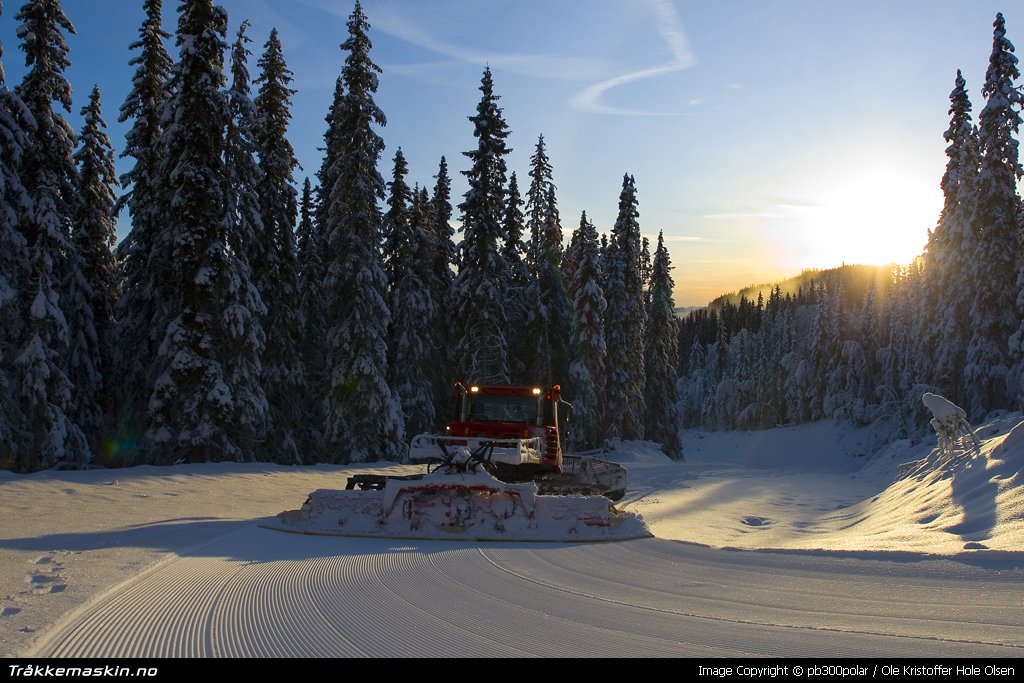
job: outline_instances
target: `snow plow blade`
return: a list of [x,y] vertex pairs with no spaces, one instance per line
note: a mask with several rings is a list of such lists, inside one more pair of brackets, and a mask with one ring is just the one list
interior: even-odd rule
[[453,472],[438,470],[418,478],[389,479],[382,488],[365,490],[317,490],[311,494],[301,509],[283,512],[262,527],[302,534],[409,539],[541,542],[610,541],[651,537],[651,532],[638,514],[616,510],[604,496],[540,496],[533,482],[513,484],[500,481],[485,471]]

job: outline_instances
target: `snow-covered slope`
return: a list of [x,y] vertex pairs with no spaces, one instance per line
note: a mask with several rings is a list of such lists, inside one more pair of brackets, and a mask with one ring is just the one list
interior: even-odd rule
[[[826,422],[759,432],[685,432],[686,462],[677,464],[650,455],[651,447],[630,444],[622,456],[630,465],[631,489],[626,507],[642,514],[656,536],[722,547],[911,552],[946,555],[979,550],[1021,551],[1024,547],[1024,490],[1021,470],[1024,464],[1024,417],[1017,413],[1001,415],[975,429],[981,442],[980,453],[961,452],[948,462],[941,463],[933,438],[914,444],[903,440],[870,452],[877,436],[870,431]],[[916,461],[920,464],[908,468],[900,466]]]

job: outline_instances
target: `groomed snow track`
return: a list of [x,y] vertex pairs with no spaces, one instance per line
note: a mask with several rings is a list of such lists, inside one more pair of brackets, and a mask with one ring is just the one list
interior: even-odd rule
[[1019,571],[995,572],[945,560],[890,561],[807,554],[756,553],[713,549],[657,539],[597,544],[487,544],[322,537],[275,533],[252,525],[162,563],[99,597],[43,636],[29,655],[48,657],[372,657],[505,656],[509,657],[790,656],[901,656],[932,657],[1024,655],[1024,617],[1019,598]]

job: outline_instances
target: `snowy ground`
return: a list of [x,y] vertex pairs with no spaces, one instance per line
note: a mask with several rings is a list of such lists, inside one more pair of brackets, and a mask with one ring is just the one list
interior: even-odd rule
[[[916,445],[900,441],[875,450],[871,430],[842,428],[828,422],[757,432],[690,432],[685,435],[686,464],[667,468],[661,455],[631,443],[630,491],[626,508],[640,512],[656,536],[727,548],[907,552],[949,556],[982,551],[1023,551],[1024,545],[1024,425],[1020,413],[1004,415],[975,428],[982,445],[980,454],[962,453],[941,465],[933,438]],[[919,466],[905,468],[901,478],[901,465],[919,461]]]
[[[673,464],[648,444],[625,444],[612,456],[629,466],[631,486],[624,507],[642,514],[656,537],[722,548],[775,549],[838,562],[864,563],[854,574],[883,561],[943,556],[928,566],[914,601],[923,602],[939,581],[955,595],[964,581],[984,581],[975,592],[997,602],[978,606],[979,614],[998,614],[983,633],[938,635],[937,650],[956,642],[982,643],[987,647],[1024,647],[1024,608],[1015,596],[1024,570],[1024,426],[1020,414],[1008,414],[978,427],[983,450],[940,465],[931,441],[921,444],[896,443],[877,448],[870,433],[825,423],[753,433],[685,433],[686,462]],[[299,506],[311,490],[342,486],[348,470],[338,467],[287,468],[252,464],[209,464],[173,467],[40,473],[24,476],[0,472],[0,491],[6,512],[0,519],[0,656],[20,656],[49,643],[42,653],[190,653],[185,639],[168,644],[168,631],[154,634],[164,649],[120,650],[90,645],[64,651],[48,641],[54,632],[95,633],[100,608],[112,610],[146,585],[148,599],[173,602],[171,589],[192,576],[198,583],[214,561],[228,563],[241,608],[253,609],[248,584],[262,571],[282,592],[278,599],[299,599],[301,590],[331,590],[317,581],[347,580],[354,567],[364,567],[371,583],[382,583],[369,569],[382,541],[353,541],[340,549],[336,539],[296,537],[255,528],[255,521]],[[588,555],[629,555],[630,569],[614,566],[600,571],[631,575],[629,583],[591,575],[592,591],[613,590],[598,602],[624,601],[647,616],[658,612],[635,602],[665,583],[665,567],[716,561],[664,540],[629,542],[591,551],[562,545],[545,555],[523,546],[506,550],[470,549],[454,544],[407,544],[400,559],[379,565],[382,573],[407,568],[409,577],[458,556],[458,566],[474,566],[476,574],[458,580],[482,596],[490,589],[483,577],[492,569],[534,583],[557,562],[601,565]],[[936,602],[935,622],[854,628],[866,652],[889,652],[889,637],[932,639],[950,618]],[[694,604],[705,604],[715,620],[731,623],[725,594],[715,598],[716,582],[691,579],[665,591],[687,593],[677,609],[688,619],[707,618]],[[261,637],[240,631],[233,637],[222,628],[223,654],[275,654],[254,645]],[[801,627],[791,606],[767,605],[780,614],[758,617],[784,634]],[[651,621],[650,652],[691,653],[666,641]],[[301,559],[328,573],[302,579],[294,562]],[[570,592],[576,568],[564,576],[565,586],[547,586],[553,596]],[[753,565],[785,564],[785,555],[767,553]],[[232,612],[232,628],[251,628],[254,620]],[[302,653],[316,644],[304,642],[277,654]],[[885,595],[857,613],[882,611]],[[917,460],[923,462],[900,475],[900,465]],[[281,576],[251,567],[281,567]],[[820,576],[800,576],[801,585],[813,584]],[[628,646],[629,635],[618,635],[610,641]],[[370,651],[366,645],[353,644],[353,653]],[[765,595],[780,593],[776,579]],[[650,564],[649,572],[636,575],[636,567]],[[405,600],[419,599],[414,585]],[[590,642],[581,629],[580,647]],[[759,572],[741,579],[746,586]],[[231,593],[215,581],[209,586]]]

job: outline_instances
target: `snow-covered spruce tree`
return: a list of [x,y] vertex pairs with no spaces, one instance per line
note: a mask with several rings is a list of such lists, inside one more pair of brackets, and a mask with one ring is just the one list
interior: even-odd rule
[[327,172],[334,184],[321,195],[327,204],[326,223],[321,227],[328,257],[323,291],[327,333],[325,457],[343,461],[400,460],[404,430],[400,406],[387,382],[387,338],[391,316],[387,301],[387,283],[380,252],[382,218],[377,202],[384,197],[384,182],[376,168],[384,143],[372,126],[385,126],[386,118],[374,101],[380,69],[370,58],[369,24],[358,1],[348,21],[349,36],[341,48],[348,52],[341,76],[345,92],[341,106],[331,109],[341,120],[328,123],[338,131],[337,148],[326,152],[336,160]]
[[641,240],[634,177],[625,174],[619,200],[619,210],[609,243],[606,259],[606,278],[605,296],[608,304],[605,316],[607,355],[608,429],[607,436],[628,439],[643,438],[645,373],[643,354],[643,343],[646,325],[643,284],[640,270]]
[[810,305],[810,315],[805,352],[810,371],[806,389],[807,412],[811,421],[832,415],[824,409],[830,370],[837,365],[840,351],[840,334],[838,304],[838,296],[821,281],[814,289],[814,303]]
[[[530,239],[525,260],[532,279],[538,278],[541,265],[544,259],[544,246],[554,246],[555,239],[547,232],[556,230],[555,226],[549,225],[551,214],[547,196],[553,192],[553,169],[547,154],[543,135],[540,135],[530,162],[530,172],[531,182],[526,198],[527,220],[526,227],[529,233]],[[561,259],[561,244],[560,225],[557,225],[557,256]]]
[[225,131],[231,118],[223,66],[227,16],[209,0],[185,0],[179,7],[177,43],[181,55],[172,68],[162,122],[164,129],[161,140],[164,156],[157,181],[165,191],[163,230],[169,235],[158,240],[171,245],[170,276],[157,293],[172,314],[157,354],[145,436],[150,460],[156,463],[252,458],[261,454],[267,402],[259,382],[263,335],[259,320],[265,310],[249,275],[247,231],[237,215],[228,214],[229,201],[224,192],[232,183],[224,162],[232,153],[226,147]]
[[517,321],[524,321],[528,319],[529,309],[526,298],[531,279],[524,256],[526,252],[526,246],[523,241],[524,228],[522,207],[523,203],[519,189],[516,173],[512,172],[509,181],[503,225],[505,240],[502,250],[502,259],[507,266],[509,273],[509,290],[506,297],[508,316],[512,324],[508,337],[510,348],[510,378],[512,382],[524,384],[537,381],[529,376],[527,362],[534,350],[529,335],[525,334]]
[[453,382],[455,378],[452,327],[450,323],[455,302],[453,285],[455,270],[457,266],[457,250],[453,238],[455,232],[450,223],[453,211],[451,203],[451,180],[448,174],[446,158],[442,156],[439,162],[438,173],[434,176],[435,184],[430,195],[429,206],[425,208],[430,224],[431,233],[437,246],[433,254],[431,283],[436,289],[432,296],[440,308],[441,319],[448,322],[436,330],[426,332],[432,336],[435,350],[433,356],[431,375],[435,404],[442,415],[446,415],[451,404]]
[[[344,148],[343,134],[341,126],[346,117],[345,112],[346,101],[345,94],[345,82],[340,74],[336,81],[331,105],[325,118],[327,125],[324,137],[323,157],[320,168],[316,174],[317,178],[315,222],[318,227],[327,225],[330,204],[329,195],[336,183],[337,161]],[[326,258],[326,254],[322,254],[322,258]]]
[[258,188],[261,176],[256,157],[256,108],[252,99],[248,60],[251,53],[246,46],[253,41],[246,35],[250,22],[242,21],[230,49],[230,63],[231,81],[227,93],[228,114],[224,145],[224,193],[230,227],[228,232],[229,248],[234,251],[243,252],[253,261],[263,249],[260,239],[264,233],[262,222],[261,203]]
[[163,209],[166,205],[158,179],[163,153],[160,144],[162,130],[161,117],[166,97],[165,85],[173,63],[164,43],[171,36],[162,29],[162,0],[146,0],[144,6],[146,17],[139,30],[139,39],[129,47],[140,52],[129,62],[136,67],[131,91],[120,109],[119,122],[135,121],[127,134],[122,157],[134,158],[134,166],[121,177],[121,185],[128,190],[118,201],[118,209],[127,205],[132,227],[116,249],[120,293],[115,308],[114,355],[113,359],[114,373],[118,380],[113,388],[119,441],[136,444],[144,422],[154,378],[152,362],[170,319],[167,300],[158,294],[172,273],[170,233],[163,228]]
[[433,231],[429,194],[416,188],[412,194],[412,205],[409,209],[407,235],[400,245],[404,253],[398,261],[402,265],[391,297],[394,315],[391,333],[391,352],[392,384],[404,410],[407,432],[410,436],[436,430],[439,404],[435,403],[433,380],[437,371],[437,343],[442,341],[439,333],[446,325],[441,315],[443,300],[435,297],[439,290],[434,280],[433,265],[440,246]]
[[412,192],[405,180],[408,173],[408,164],[400,147],[396,151],[393,163],[392,181],[387,184],[390,191],[387,200],[388,209],[383,218],[383,259],[385,272],[387,276],[389,293],[394,291],[398,280],[416,257],[407,251],[410,234],[410,215],[412,199]]
[[692,428],[700,425],[701,410],[705,399],[707,388],[707,383],[705,379],[705,348],[698,335],[693,335],[690,339],[690,347],[686,365],[686,370],[681,376],[677,386],[677,392],[680,399],[681,421],[686,428]]
[[[326,336],[322,292],[324,269],[322,236],[315,221],[316,205],[310,180],[305,178],[301,195],[296,243],[299,289],[298,302],[305,323],[300,340],[300,354],[304,367],[307,387],[319,389],[326,386],[324,349]],[[323,402],[317,391],[309,391],[301,404],[305,417],[306,435],[310,454],[317,451],[322,436],[323,418]]]
[[[326,264],[332,257],[328,254],[326,233],[330,201],[329,194],[336,183],[337,161],[344,147],[340,127],[345,119],[345,88],[343,79],[340,75],[336,80],[332,103],[325,118],[327,126],[324,136],[323,157],[320,168],[316,173],[318,183],[315,189],[312,229],[305,238],[300,237],[299,256],[303,282],[303,311],[307,321],[307,332],[303,345],[303,357],[309,382],[313,386],[325,386],[327,374],[326,346],[327,324],[324,295],[322,289],[326,280]],[[323,401],[319,401],[319,406],[310,413],[319,416],[318,424],[323,425],[322,411],[324,406]]]
[[451,182],[445,157],[443,155],[439,161],[438,172],[434,177],[435,183],[431,197],[431,211],[432,223],[436,237],[441,244],[442,250],[437,256],[435,263],[435,273],[449,288],[454,279],[453,271],[458,265],[458,258],[456,246],[453,240],[455,232],[450,223],[453,213],[451,202]]
[[766,304],[762,305],[762,298],[759,294],[756,310],[763,311],[758,332],[761,380],[756,390],[757,419],[759,428],[768,428],[785,422],[787,413],[785,396],[786,378],[785,357],[792,352],[795,343],[791,308],[784,299],[780,287],[776,286],[770,293]]
[[604,439],[606,381],[604,316],[607,305],[600,282],[599,246],[596,229],[583,211],[578,229],[574,233],[574,242],[578,247],[573,257],[574,269],[571,285],[574,317],[574,348],[573,359],[569,369],[569,380],[575,391],[573,402],[573,435],[578,449],[596,448]]
[[818,392],[821,398],[822,416],[827,417],[839,416],[835,414],[845,403],[846,398],[843,392],[842,353],[842,296],[841,285],[837,284],[827,288],[819,298],[820,320],[818,341],[815,351],[818,385]]
[[652,265],[645,344],[646,386],[645,438],[660,443],[666,454],[675,459],[682,459],[682,446],[679,436],[679,420],[676,387],[678,359],[678,332],[673,295],[674,282],[671,273],[671,262],[664,244],[663,233],[659,232],[658,241]]
[[22,436],[25,424],[20,408],[20,393],[14,361],[21,347],[26,322],[22,314],[25,309],[23,302],[30,285],[30,267],[28,245],[22,228],[30,223],[33,205],[21,177],[21,164],[35,129],[35,121],[19,96],[7,88],[3,68],[0,63],[0,467],[11,467],[27,455],[20,450],[27,445]]
[[505,156],[511,151],[505,143],[510,132],[496,101],[490,68],[485,68],[480,88],[483,94],[475,116],[470,117],[478,144],[475,150],[463,153],[471,160],[471,168],[464,172],[470,185],[461,204],[463,235],[460,251],[459,271],[454,284],[454,330],[455,366],[458,377],[464,381],[483,383],[506,383],[510,380],[509,367],[510,347],[508,337],[511,323],[506,305],[508,269],[501,257],[504,236],[501,222],[504,211],[506,172]]
[[644,291],[644,302],[645,310],[649,309],[650,299],[649,299],[652,268],[652,258],[650,250],[650,244],[648,239],[645,235],[641,241],[640,271],[642,284]]
[[[1019,158],[1019,143],[1015,138],[1022,120],[1019,112],[1024,106],[1024,93],[1014,82],[1021,76],[1012,43],[1006,38],[1005,22],[1001,12],[994,22],[993,47],[982,92],[987,101],[979,116],[979,135],[981,166],[973,225],[977,237],[975,295],[971,311],[973,334],[968,347],[965,380],[967,385],[969,414],[979,417],[987,410],[1005,407],[1021,408],[1024,403],[1024,261],[1021,257],[1021,199],[1017,192],[1017,183],[1024,174]],[[1009,357],[1000,341],[1009,337]],[[1014,301],[1009,292],[1017,293]]]
[[270,35],[258,64],[261,71],[257,82],[259,90],[254,100],[256,110],[255,131],[255,149],[259,160],[257,190],[263,232],[257,237],[253,263],[254,281],[268,310],[261,323],[267,335],[262,361],[262,385],[267,398],[271,419],[268,441],[271,456],[280,462],[302,463],[301,453],[311,448],[315,433],[307,423],[310,416],[304,409],[309,396],[301,348],[306,323],[302,307],[295,304],[300,300],[298,260],[296,256],[294,230],[298,213],[293,172],[298,166],[293,147],[287,138],[291,98],[295,91],[289,88],[292,76],[285,63],[278,34],[275,28]]
[[880,371],[877,355],[877,350],[883,346],[883,341],[880,331],[879,321],[880,317],[878,301],[881,289],[879,282],[873,282],[865,294],[860,309],[853,322],[854,330],[851,338],[858,341],[864,353],[864,371],[863,382],[868,410],[877,412],[879,401],[878,383]]
[[433,392],[428,377],[429,351],[420,332],[437,323],[437,310],[427,291],[432,256],[423,251],[428,246],[423,235],[415,234],[427,219],[420,205],[414,226],[413,203],[420,201],[418,189],[415,196],[405,180],[409,168],[402,150],[398,147],[393,160],[392,180],[388,184],[388,209],[384,217],[384,262],[389,284],[389,302],[392,318],[389,330],[388,381],[400,403],[409,435],[414,435],[432,428],[434,420]]
[[925,416],[920,414],[924,410],[920,407],[921,385],[918,368],[923,363],[918,357],[921,353],[918,333],[915,328],[915,317],[921,307],[922,273],[917,263],[897,269],[893,274],[892,292],[887,298],[886,302],[889,337],[881,353],[881,394],[888,403],[885,410],[887,418],[895,425],[897,436],[908,436],[916,430]]
[[312,277],[322,271],[313,264],[320,260],[320,250],[317,244],[317,235],[315,229],[315,207],[311,182],[307,176],[303,183],[299,204],[298,225],[296,231],[296,250],[300,279],[303,289],[308,284],[316,284],[320,277]]
[[580,241],[581,237],[580,230],[577,228],[571,232],[568,244],[563,252],[561,267],[567,281],[567,289],[570,301],[574,301],[576,292],[573,288],[573,278],[577,268],[577,263],[581,246]]
[[531,236],[527,262],[533,278],[525,293],[526,316],[524,333],[528,374],[532,381],[547,385],[563,383],[567,399],[574,399],[575,391],[568,384],[569,366],[571,362],[572,313],[564,276],[561,269],[563,253],[562,232],[553,179],[552,167],[546,153],[543,136],[540,136],[534,154],[531,158],[531,182],[526,203],[528,218],[527,227]]
[[1013,84],[1019,73],[1013,46],[1005,36],[1005,24],[1002,14],[998,14],[994,26],[993,47],[982,92],[988,101],[979,116],[979,138],[981,157],[977,202],[972,220],[975,244],[971,259],[976,274],[971,279],[975,287],[970,314],[972,333],[967,349],[964,376],[968,414],[979,417],[996,408],[1010,407],[1010,398],[1007,384],[1010,361],[1008,340],[1020,327],[1015,306],[1016,282],[1020,258],[1018,213],[1020,201],[1016,191],[1016,181],[1022,175],[1018,160],[1018,144],[1014,137],[1021,120],[1017,111],[1024,98]]
[[251,95],[251,81],[248,69],[248,21],[242,21],[231,49],[231,82],[227,92],[228,116],[225,137],[225,195],[227,210],[227,227],[226,242],[230,258],[226,261],[230,274],[227,280],[229,290],[223,315],[225,356],[224,367],[231,386],[237,388],[236,404],[239,425],[245,425],[239,435],[249,453],[246,457],[263,460],[279,457],[286,462],[295,462],[294,453],[278,454],[274,450],[277,445],[267,440],[274,427],[263,384],[262,358],[266,340],[264,323],[267,311],[255,279],[252,264],[265,251],[260,239],[265,233],[258,190],[261,174],[256,158],[257,114]]
[[[92,380],[87,384],[79,383],[76,400],[81,414],[80,423],[94,453],[98,453],[104,433],[104,416],[112,413],[113,356],[114,308],[117,296],[117,277],[112,249],[116,239],[115,188],[119,186],[114,163],[114,154],[102,116],[99,89],[95,86],[90,95],[89,104],[82,108],[84,123],[80,138],[81,145],[75,156],[79,171],[79,211],[75,225],[74,238],[81,261],[79,290],[86,296],[95,337],[82,340],[78,347],[95,358],[81,364]],[[87,335],[88,325],[80,327],[74,334]]]
[[90,456],[85,436],[75,420],[75,389],[71,375],[71,338],[67,320],[90,314],[76,289],[76,269],[81,264],[69,230],[77,211],[77,172],[73,157],[76,136],[65,118],[53,108],[55,103],[70,112],[71,88],[63,73],[70,64],[64,32],[74,33],[74,27],[64,14],[59,0],[34,0],[23,5],[16,18],[20,22],[18,32],[29,70],[15,91],[37,125],[22,157],[21,178],[32,203],[28,218],[20,227],[28,249],[29,275],[21,296],[21,318],[26,323],[15,360],[15,379],[25,423],[11,464],[15,470],[27,471],[48,467],[59,461],[85,462]]
[[964,400],[962,385],[966,346],[969,340],[968,320],[972,294],[976,288],[969,283],[974,271],[969,266],[969,256],[974,246],[970,221],[977,195],[978,163],[978,135],[971,119],[972,108],[961,71],[957,70],[954,88],[950,94],[950,125],[943,135],[948,144],[946,151],[948,160],[941,184],[944,196],[944,204],[935,230],[928,236],[926,277],[929,300],[935,311],[935,345],[932,381],[943,395],[960,405]]

